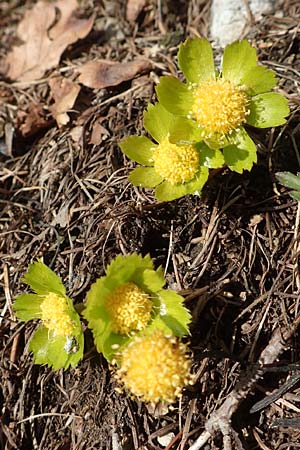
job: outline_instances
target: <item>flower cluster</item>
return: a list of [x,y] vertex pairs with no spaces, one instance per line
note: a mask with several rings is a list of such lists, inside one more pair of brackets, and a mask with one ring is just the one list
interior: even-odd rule
[[144,115],[144,127],[157,143],[155,143],[143,136],[125,138],[120,144],[122,151],[130,158],[142,165],[131,172],[129,178],[134,185],[155,188],[155,195],[158,200],[171,200],[189,194],[199,194],[208,178],[208,170],[228,166],[231,170],[241,173],[245,170],[250,170],[257,159],[255,144],[244,127],[250,126],[264,128],[283,125],[289,112],[286,99],[278,93],[270,91],[277,85],[277,80],[273,72],[258,64],[256,50],[245,40],[231,44],[225,48],[221,70],[217,70],[214,64],[212,48],[206,39],[193,38],[185,41],[180,47],[178,54],[178,64],[188,82],[184,83],[172,76],[162,76],[156,90],[159,104],[149,105]]
[[91,287],[88,293],[83,313],[93,334],[97,350],[104,355],[108,361],[114,360],[120,349],[129,344],[137,335],[154,331],[159,328],[166,334],[170,334],[181,337],[189,334],[188,325],[191,318],[189,312],[183,305],[184,299],[174,291],[167,289],[163,289],[165,282],[161,267],[155,270],[150,255],[143,257],[136,254],[126,256],[118,255],[107,268],[105,276],[99,278]]
[[[191,381],[190,370],[191,363],[186,346],[177,339],[189,334],[190,314],[183,304],[184,299],[174,291],[164,288],[165,282],[161,266],[156,271],[149,255],[143,257],[136,254],[116,257],[107,268],[106,275],[98,279],[89,290],[84,307],[80,308],[92,331],[97,349],[109,362],[118,364],[118,370],[114,369],[117,378],[124,388],[141,400],[152,403],[163,401],[170,403],[175,401],[181,393],[183,387]],[[66,295],[66,291],[60,278],[40,261],[30,265],[24,280],[36,293],[18,295],[14,304],[14,309],[19,319],[24,321],[39,319],[40,323],[28,346],[34,357],[35,363],[49,365],[55,370],[75,366],[83,358],[83,334],[79,315],[76,311],[71,300]]]
[[67,369],[70,365],[74,368],[83,356],[83,351],[84,341],[81,323],[78,314],[74,308],[72,301],[66,294],[66,290],[60,278],[40,260],[29,266],[29,269],[24,278],[25,283],[28,284],[35,293],[33,294],[22,294],[17,297],[14,305],[14,309],[18,318],[23,321],[35,319],[40,319],[41,322],[30,342],[29,350],[33,352],[35,363],[40,364],[46,364],[50,366],[55,370],[62,368]]

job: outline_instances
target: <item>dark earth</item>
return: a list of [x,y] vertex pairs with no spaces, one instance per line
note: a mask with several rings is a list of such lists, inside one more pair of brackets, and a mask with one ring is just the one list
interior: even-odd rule
[[[210,1],[147,1],[135,21],[126,20],[126,2],[81,0],[77,14],[85,19],[95,13],[94,29],[84,38],[67,47],[58,64],[36,83],[12,82],[3,75],[0,79],[0,190],[1,326],[0,331],[1,377],[0,394],[1,416],[0,447],[6,450],[76,450],[189,449],[204,430],[207,422],[242,381],[249,391],[240,397],[237,409],[221,419],[230,427],[227,435],[217,426],[201,449],[276,450],[300,448],[300,382],[293,385],[275,401],[255,413],[249,413],[253,405],[285,384],[297,371],[297,363],[300,359],[300,342],[296,324],[300,314],[299,231],[300,206],[276,180],[275,172],[285,170],[298,173],[300,165],[299,145],[300,5],[298,0],[286,0],[278,3],[276,14],[249,23],[244,35],[258,51],[259,61],[276,72],[280,79],[277,90],[288,98],[291,114],[285,126],[267,130],[248,130],[258,147],[258,162],[252,170],[241,175],[225,170],[213,172],[200,197],[190,196],[168,203],[157,203],[151,190],[136,189],[129,182],[127,176],[133,165],[121,152],[117,144],[124,136],[144,133],[142,125],[143,111],[149,102],[155,102],[155,86],[160,75],[178,72],[176,57],[179,43],[190,35],[209,36]],[[168,410],[160,406],[156,410],[115,389],[116,383],[106,361],[96,352],[87,329],[84,360],[74,369],[56,372],[34,364],[27,345],[38,323],[21,323],[16,320],[12,307],[15,296],[27,289],[21,281],[29,263],[40,258],[60,276],[76,305],[82,302],[91,283],[104,274],[105,267],[117,254],[150,253],[156,265],[166,268],[167,285],[184,296],[193,317],[189,341],[193,354],[193,369],[197,382],[185,390],[181,401]],[[76,80],[76,65],[99,58],[122,62],[130,61],[140,55],[151,62],[152,69],[116,86],[97,90],[82,86],[67,124],[59,128],[50,113],[51,98],[48,79],[59,74]],[[35,1],[0,1],[0,58],[4,58],[18,41],[15,28]],[[253,370],[274,333],[289,338],[271,364],[253,380]],[[24,124],[35,105],[40,105],[44,120],[42,127],[34,122],[25,134]],[[97,144],[91,136],[96,122],[101,124]],[[9,125],[14,128],[12,144],[8,146],[6,136]],[[82,136],[77,141],[72,130],[82,125]],[[293,423],[275,421],[293,418]],[[215,48],[216,57],[220,57],[221,49]]]

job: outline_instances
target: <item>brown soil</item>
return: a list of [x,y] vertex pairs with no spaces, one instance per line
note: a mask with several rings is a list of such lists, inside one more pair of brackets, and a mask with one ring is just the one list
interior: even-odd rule
[[[260,61],[280,76],[279,89],[289,100],[292,112],[286,126],[276,129],[251,132],[259,151],[259,161],[252,171],[239,175],[226,170],[215,174],[204,189],[202,198],[190,196],[170,203],[156,203],[151,190],[135,189],[126,178],[132,165],[123,155],[117,144],[125,135],[142,133],[142,117],[145,106],[155,99],[155,86],[160,75],[177,72],[175,60],[179,42],[195,32],[207,36],[210,4],[206,1],[149,2],[134,25],[125,21],[125,2],[83,0],[80,7],[81,17],[88,17],[95,11],[96,18],[93,30],[87,37],[68,48],[59,65],[41,81],[28,85],[0,80],[0,256],[2,261],[1,282],[1,382],[0,389],[1,421],[0,444],[3,449],[75,450],[188,449],[204,429],[206,421],[235,387],[242,374],[247,376],[275,329],[285,333],[299,314],[300,277],[298,264],[299,248],[298,226],[300,208],[276,182],[274,175],[277,170],[299,171],[299,111],[300,40],[299,31],[300,9],[298,0],[282,1],[277,15],[249,25],[245,35],[257,49]],[[115,382],[104,359],[97,354],[87,330],[85,358],[75,370],[53,372],[47,368],[34,365],[26,346],[37,324],[16,322],[12,307],[15,296],[24,290],[21,279],[30,262],[40,258],[61,276],[75,304],[82,302],[91,283],[104,273],[104,268],[117,254],[134,252],[151,255],[156,265],[166,266],[168,285],[185,296],[193,317],[190,342],[194,355],[193,371],[197,374],[197,383],[186,390],[181,402],[168,411],[155,411],[124,394],[115,391]],[[273,427],[276,418],[299,418],[300,387],[296,384],[275,402],[253,415],[249,411],[253,404],[285,383],[292,371],[291,363],[299,361],[299,335],[295,332],[277,364],[287,371],[273,372],[271,367],[253,387],[232,418],[232,447],[239,449],[294,449],[300,446],[300,425]],[[119,62],[131,60],[138,55],[152,59],[153,71],[118,86],[97,91],[82,87],[68,126],[58,129],[49,112],[50,98],[48,80],[54,73],[72,77],[76,64],[98,58],[108,58]],[[1,56],[5,56],[15,42],[16,25],[35,1],[0,2]],[[34,104],[42,105],[46,124],[24,137],[20,129]],[[99,119],[104,130],[98,145],[90,144],[92,125]],[[222,433],[216,432],[203,449],[223,449]],[[10,124],[14,125],[15,133],[11,149],[5,145],[4,128]],[[69,133],[79,122],[84,128],[83,139],[75,142]],[[174,437],[167,446],[160,444],[158,438],[174,432]]]

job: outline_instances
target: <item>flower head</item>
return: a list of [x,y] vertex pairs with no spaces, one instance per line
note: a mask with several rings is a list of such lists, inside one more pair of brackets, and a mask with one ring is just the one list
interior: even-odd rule
[[[121,149],[128,157],[141,164],[144,167],[138,167],[132,171],[129,177],[130,181],[136,186],[151,187],[155,187],[155,196],[160,200],[172,200],[188,194],[198,194],[207,180],[208,176],[208,167],[213,167],[215,163],[216,154],[208,154],[206,144],[202,143],[195,145],[187,144],[183,142],[179,143],[172,142],[169,138],[170,134],[175,127],[174,116],[167,111],[163,106],[158,103],[154,105],[150,104],[144,115],[144,126],[157,143],[154,143],[144,136],[131,136],[123,140],[120,144]],[[222,165],[223,158],[220,152],[218,163]]]
[[231,81],[220,79],[204,82],[196,86],[193,92],[194,98],[192,106],[191,115],[199,125],[203,131],[203,138],[212,138],[215,134],[221,138],[231,133],[245,123],[249,113],[248,106],[249,101],[245,89],[241,86],[236,86]]
[[107,310],[111,316],[112,320],[112,331],[116,333],[127,335],[134,331],[141,331],[146,327],[150,320],[152,311],[154,306],[147,293],[142,290],[134,283],[130,282],[117,286],[105,299],[105,305]]
[[[156,89],[159,101],[167,110],[178,118],[174,131],[170,133],[169,139],[173,142],[182,141],[193,143],[204,140],[208,146],[214,149],[222,147],[225,162],[231,169],[241,173],[245,169],[250,169],[256,160],[256,148],[254,143],[248,135],[243,126],[247,124],[260,128],[272,127],[284,124],[289,111],[286,99],[278,93],[270,92],[277,82],[274,73],[270,70],[258,65],[256,51],[246,40],[228,45],[225,49],[221,71],[217,71],[214,64],[212,48],[206,39],[195,38],[186,40],[180,47],[178,55],[179,65],[187,80],[187,85],[172,76],[162,77]],[[185,122],[186,117],[190,123]],[[180,122],[185,123],[181,127]]]
[[74,325],[71,318],[68,313],[68,306],[66,298],[50,291],[44,298],[40,306],[41,312],[41,318],[45,327],[54,332],[54,336],[67,336],[71,335],[74,329]]
[[171,184],[174,185],[191,181],[195,176],[199,168],[199,157],[197,149],[191,145],[180,146],[170,143],[168,139],[166,138],[155,148],[153,153],[154,167],[155,171]]
[[67,297],[65,288],[60,278],[50,269],[39,260],[29,266],[29,270],[24,277],[24,281],[36,292],[29,294],[22,294],[17,297],[14,304],[14,309],[18,318],[24,321],[35,319],[41,319],[41,324],[37,329],[30,342],[29,349],[33,352],[35,363],[40,364],[46,364],[50,366],[55,370],[62,368],[67,369],[70,365],[74,368],[83,356],[83,332],[78,314],[75,310],[71,299]]
[[143,401],[155,404],[161,401],[172,403],[181,395],[183,387],[191,382],[191,373],[190,375],[191,362],[190,357],[187,352],[187,348],[185,344],[179,342],[176,338],[164,335],[161,331],[158,330],[151,334],[135,338],[128,346],[123,349],[120,359],[120,367],[117,373],[117,377],[127,390]]
[[93,333],[97,349],[110,362],[125,344],[126,345],[139,334],[147,330],[159,328],[167,333],[182,336],[188,334],[188,324],[190,320],[190,315],[183,305],[183,298],[173,291],[163,289],[165,282],[161,266],[156,271],[149,255],[143,257],[136,254],[125,256],[120,255],[107,267],[106,275],[99,278],[92,286],[87,295],[86,307],[83,313]]

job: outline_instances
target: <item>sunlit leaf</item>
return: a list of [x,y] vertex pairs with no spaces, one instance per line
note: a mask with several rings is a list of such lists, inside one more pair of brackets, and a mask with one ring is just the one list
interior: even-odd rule
[[251,47],[250,43],[246,40],[241,41],[237,41],[233,43],[226,46],[224,50],[223,60],[222,67],[222,75],[224,79],[229,80],[237,84],[242,84],[242,80],[247,74],[251,68],[257,66],[257,57],[255,48]]
[[40,296],[36,294],[20,294],[16,299],[13,305],[14,310],[16,313],[18,319],[22,321],[29,321],[29,320],[41,318],[41,311],[40,306],[45,296]]
[[64,286],[60,278],[48,267],[41,261],[37,261],[29,265],[28,272],[24,276],[24,280],[37,294],[41,295],[45,295],[49,293],[49,292],[53,292],[63,296],[67,294]]
[[257,95],[252,98],[249,107],[250,113],[247,119],[247,123],[253,126],[260,128],[264,128],[276,126],[284,124],[289,113],[288,103],[287,99],[278,93],[271,92]]
[[174,120],[174,116],[168,111],[159,103],[149,104],[146,111],[144,113],[144,126],[145,128],[155,140],[159,143],[168,136],[169,130],[173,120]]
[[179,81],[177,78],[170,76],[165,76],[160,78],[160,83],[156,86],[156,90],[158,98],[162,105],[170,112],[174,114],[181,115],[187,115],[191,111],[193,100],[193,95],[191,90],[189,90],[188,86]]
[[163,177],[157,173],[153,167],[137,167],[131,171],[130,176],[129,174],[129,179],[133,185],[140,187],[143,186],[141,187],[151,188],[156,186],[163,181]]
[[243,76],[240,83],[246,87],[246,92],[252,95],[263,93],[268,91],[272,89],[276,85],[278,80],[276,77],[274,72],[262,66],[254,66]]
[[153,166],[152,156],[153,158],[153,149],[156,145],[144,136],[129,136],[120,142],[119,145],[122,150],[126,156],[140,164],[147,166]]
[[215,71],[212,48],[210,44],[206,39],[196,37],[192,39],[188,39],[183,43],[180,46],[178,54],[178,64],[188,81],[192,83],[200,83],[215,78]]

